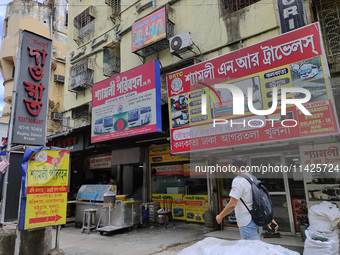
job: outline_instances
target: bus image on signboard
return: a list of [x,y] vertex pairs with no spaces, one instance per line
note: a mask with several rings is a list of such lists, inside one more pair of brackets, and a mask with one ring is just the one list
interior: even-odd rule
[[317,66],[312,64],[306,64],[302,65],[299,72],[300,72],[300,77],[304,79],[308,78],[312,78],[318,74],[319,70]]
[[97,134],[109,133],[110,132],[113,130],[113,116],[106,116],[108,117],[101,118],[95,121],[94,133]]
[[102,118],[98,119],[95,121],[94,133],[97,134],[101,134],[103,129],[103,123],[104,119]]
[[145,107],[142,107],[128,111],[128,127],[136,127],[141,126],[150,122],[151,120],[151,107],[149,106]]

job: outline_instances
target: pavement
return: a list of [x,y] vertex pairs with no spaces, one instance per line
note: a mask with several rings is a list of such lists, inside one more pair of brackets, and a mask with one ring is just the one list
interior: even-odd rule
[[[97,232],[92,231],[88,234],[82,233],[80,228],[75,228],[74,223],[68,223],[61,229],[60,236],[59,248],[63,250],[65,255],[94,255],[113,255],[117,254],[132,255],[175,255],[183,249],[207,237],[215,237],[230,240],[239,240],[240,236],[237,228],[227,228],[221,231],[212,231],[203,224],[197,223],[188,223],[181,221],[176,221],[174,228],[171,222],[167,229],[162,225],[157,224],[142,228],[120,229],[108,234],[101,235]],[[300,236],[283,236],[280,238],[262,238],[261,240],[268,243],[281,245],[289,249],[297,251],[302,254],[303,248],[303,242]],[[56,229],[53,229],[53,246],[55,243]]]
[[[59,248],[67,255],[113,255],[117,254],[132,255],[151,255],[155,254],[160,255],[172,255],[176,254],[183,249],[205,238],[204,234],[208,233],[209,229],[205,228],[203,224],[176,222],[174,228],[170,222],[166,230],[164,225],[155,224],[144,228],[120,229],[108,234],[106,233],[102,235],[93,231],[88,234],[82,233],[80,228],[75,228],[74,223],[67,224],[60,230]],[[56,230],[54,228],[53,233],[53,249],[55,242]]]

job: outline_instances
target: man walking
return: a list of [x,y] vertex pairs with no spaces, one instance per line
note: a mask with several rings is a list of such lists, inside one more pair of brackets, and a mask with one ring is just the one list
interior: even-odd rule
[[[247,175],[252,181],[253,179],[251,174],[247,173],[245,168],[247,165],[247,157],[240,155],[233,157],[230,162],[233,168],[233,173],[238,176],[233,179],[232,183],[232,187],[230,193],[229,192],[230,199],[229,203],[225,207],[220,214],[216,216],[216,220],[219,225],[222,222],[223,218],[234,210],[236,215],[237,223],[241,235],[241,239],[250,240],[260,240],[259,226],[256,225],[252,219],[251,215],[243,203],[238,202],[241,198],[251,211],[253,202],[252,197],[252,192],[250,183],[244,178],[238,175],[242,174]],[[277,223],[274,220],[271,222],[276,224],[275,231],[277,231],[278,227]],[[269,229],[273,229],[272,228],[269,223],[268,225]]]

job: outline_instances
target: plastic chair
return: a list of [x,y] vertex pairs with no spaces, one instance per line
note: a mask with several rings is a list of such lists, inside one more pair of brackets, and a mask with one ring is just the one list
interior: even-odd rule
[[172,214],[172,210],[173,198],[170,196],[164,196],[163,199],[163,208],[159,209],[157,212],[158,215],[160,215],[164,216],[165,228],[167,228],[167,224],[170,219],[171,218],[173,225],[174,226],[175,226]]

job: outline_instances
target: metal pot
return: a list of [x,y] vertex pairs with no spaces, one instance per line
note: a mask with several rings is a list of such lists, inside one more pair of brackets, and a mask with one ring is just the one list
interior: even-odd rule
[[112,203],[114,204],[116,200],[116,194],[114,193],[115,192],[109,191],[103,194],[104,202],[105,203]]

